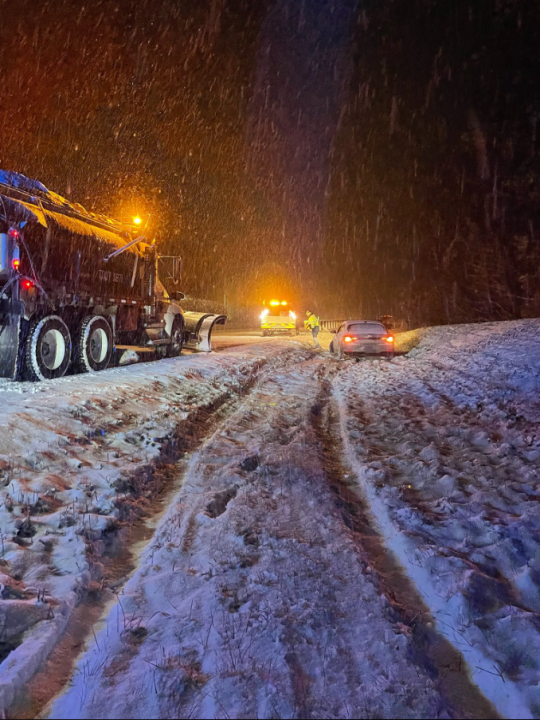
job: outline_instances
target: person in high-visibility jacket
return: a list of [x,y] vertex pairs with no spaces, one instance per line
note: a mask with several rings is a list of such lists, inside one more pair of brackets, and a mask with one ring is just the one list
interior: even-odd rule
[[318,335],[320,327],[318,318],[315,314],[308,310],[305,315],[309,318],[304,322],[306,329],[311,329],[313,340],[314,340],[315,348],[319,348]]

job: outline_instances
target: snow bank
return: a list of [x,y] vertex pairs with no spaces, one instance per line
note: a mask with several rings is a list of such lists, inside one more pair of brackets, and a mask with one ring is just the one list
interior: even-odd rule
[[439,631],[447,635],[468,660],[476,683],[506,717],[535,717],[540,713],[540,504],[540,376],[537,369],[540,352],[540,324],[539,320],[432,328],[409,356],[386,364],[367,362],[347,366],[333,383],[341,405],[342,434],[361,486],[388,542],[423,593],[438,622]]

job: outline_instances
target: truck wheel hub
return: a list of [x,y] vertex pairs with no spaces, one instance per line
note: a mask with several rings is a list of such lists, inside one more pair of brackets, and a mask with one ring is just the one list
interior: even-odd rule
[[43,363],[48,370],[56,370],[62,363],[64,359],[66,351],[65,341],[61,333],[58,330],[52,329],[46,332],[41,342],[41,355]]
[[92,334],[90,340],[90,345],[89,350],[92,360],[97,363],[101,363],[105,359],[108,349],[108,340],[105,331],[100,328],[96,328]]

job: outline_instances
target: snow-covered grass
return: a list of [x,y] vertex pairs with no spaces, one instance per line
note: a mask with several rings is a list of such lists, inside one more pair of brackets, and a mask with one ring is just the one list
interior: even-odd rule
[[335,391],[341,406],[343,438],[360,483],[390,547],[395,551],[422,592],[436,617],[440,631],[448,636],[468,660],[475,681],[506,717],[532,717],[540,715],[540,432],[540,374],[537,367],[540,354],[540,321],[530,321],[437,328],[427,331],[420,345],[407,356],[386,364],[368,362],[348,365],[335,381]]
[[270,348],[246,348],[218,356],[191,356],[37,384],[0,384],[0,649],[7,657],[0,665],[0,710],[10,705],[15,693],[44,662],[80,598],[88,590],[99,590],[102,582],[101,561],[121,528],[144,512],[160,480],[153,475],[157,463],[173,459],[182,441],[181,432],[204,410],[207,415],[227,399],[241,395],[260,367],[288,350],[277,342]]
[[437,690],[427,672],[412,660],[411,640],[365,570],[355,539],[340,515],[323,471],[320,444],[311,416],[319,411],[320,376],[325,362],[299,352],[295,364],[266,374],[247,400],[192,458],[181,490],[102,629],[79,662],[72,686],[52,707],[51,718],[202,717],[209,718],[254,717],[435,717],[446,716]]
[[403,332],[395,333],[395,337],[394,348],[397,353],[409,353],[413,348],[417,347],[427,332],[427,328],[419,328],[417,329]]

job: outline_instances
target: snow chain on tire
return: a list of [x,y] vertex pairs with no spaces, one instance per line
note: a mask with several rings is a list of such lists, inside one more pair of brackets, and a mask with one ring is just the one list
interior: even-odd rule
[[28,379],[38,381],[61,378],[66,373],[71,361],[71,339],[69,331],[65,323],[60,317],[52,315],[39,320],[33,321],[30,325],[25,348],[25,368]]
[[113,335],[111,327],[107,320],[103,316],[97,315],[86,317],[83,322],[79,331],[76,347],[76,368],[82,372],[100,371],[108,367],[113,351]]

